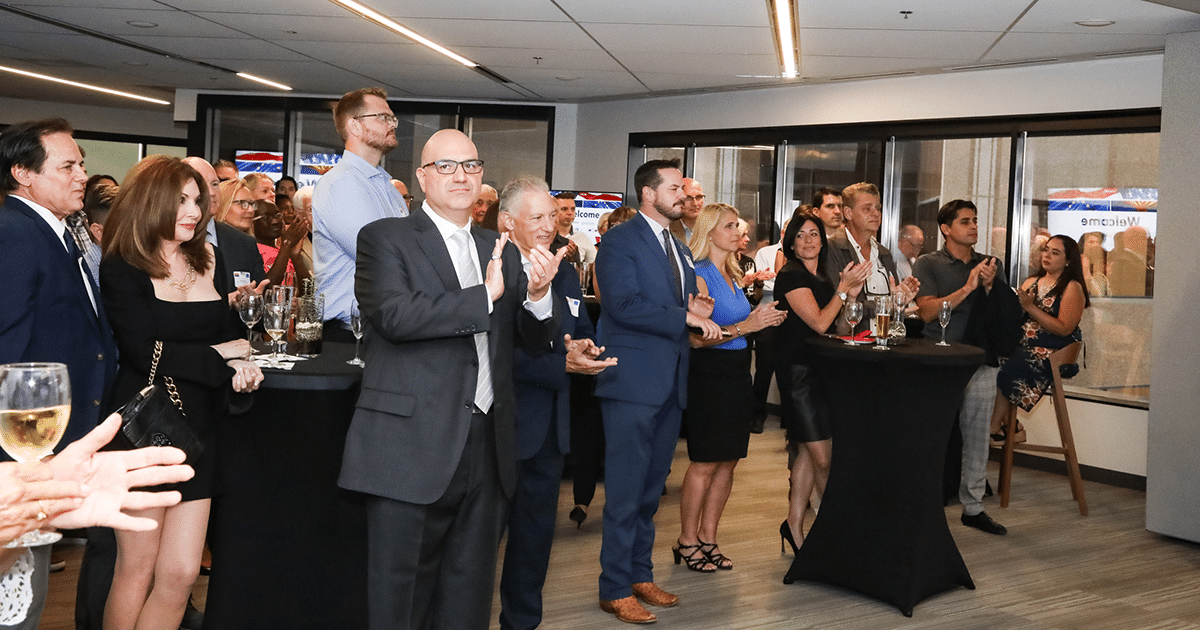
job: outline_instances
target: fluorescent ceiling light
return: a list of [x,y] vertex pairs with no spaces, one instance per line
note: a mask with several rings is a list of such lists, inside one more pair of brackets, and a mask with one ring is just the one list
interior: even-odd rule
[[783,69],[782,74],[783,78],[795,78],[798,73],[798,67],[796,51],[797,46],[795,41],[796,35],[794,27],[795,23],[793,19],[794,13],[790,0],[775,0],[769,4],[773,4],[774,14],[773,14],[778,46]]
[[236,75],[243,78],[261,83],[283,90],[292,91],[291,87],[243,72],[237,72]]
[[476,68],[478,64],[438,44],[371,9],[353,0],[330,0],[384,27],[394,31],[427,47],[469,68]]
[[59,78],[17,69],[5,66],[0,66],[0,70],[20,75],[54,82],[71,86],[129,98],[162,105],[172,105],[168,101],[137,95],[125,92]]

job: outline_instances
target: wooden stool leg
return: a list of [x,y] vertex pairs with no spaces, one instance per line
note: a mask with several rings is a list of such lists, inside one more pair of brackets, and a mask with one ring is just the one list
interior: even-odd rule
[[1010,438],[1016,434],[1016,407],[1013,406],[1005,422],[1007,439],[1004,444],[1001,465],[1001,472],[999,484],[1000,488],[1000,506],[1005,509],[1009,503],[1013,462],[1013,457],[1015,442]]
[[1065,398],[1060,392],[1056,391],[1054,398],[1056,416],[1071,488],[1073,497],[1078,502],[1081,515],[1088,516],[1088,510],[1082,482],[1081,474],[1076,453],[1072,430],[1070,425]]

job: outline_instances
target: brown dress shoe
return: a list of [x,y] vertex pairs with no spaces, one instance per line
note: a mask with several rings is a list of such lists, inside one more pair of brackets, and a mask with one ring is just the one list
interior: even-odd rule
[[661,607],[671,607],[677,605],[681,599],[676,595],[665,591],[652,582],[644,582],[632,584],[632,590],[635,596],[649,604]]
[[604,612],[614,614],[618,620],[626,623],[641,624],[653,623],[657,621],[657,617],[644,608],[632,595],[618,600],[600,600],[599,605]]

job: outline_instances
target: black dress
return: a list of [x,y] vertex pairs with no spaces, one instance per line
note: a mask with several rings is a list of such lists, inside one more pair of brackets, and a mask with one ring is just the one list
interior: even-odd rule
[[775,282],[775,295],[780,303],[776,307],[789,313],[780,327],[780,344],[778,358],[786,375],[786,388],[781,383],[781,405],[789,442],[815,442],[831,438],[832,432],[823,394],[816,390],[818,385],[813,373],[813,365],[805,344],[805,340],[819,335],[791,307],[786,297],[789,292],[803,288],[810,289],[819,308],[823,308],[835,295],[835,289],[829,282],[810,273],[798,262],[790,261],[778,272]]
[[[120,352],[118,373],[111,398],[111,412],[126,402],[147,383],[155,342],[163,341],[163,348],[157,371],[158,384],[165,375],[174,379],[187,420],[207,445],[195,466],[196,476],[177,487],[187,501],[212,497],[214,452],[213,425],[226,419],[233,370],[211,346],[240,337],[241,331],[235,325],[226,299],[201,302],[169,302],[158,299],[148,274],[113,254],[101,262],[101,294]],[[214,276],[218,295],[226,295],[224,266],[218,254]]]

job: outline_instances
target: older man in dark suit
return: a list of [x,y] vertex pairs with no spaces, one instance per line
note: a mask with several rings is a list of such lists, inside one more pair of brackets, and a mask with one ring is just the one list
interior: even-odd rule
[[[13,125],[0,134],[0,192],[5,196],[0,215],[0,340],[0,364],[16,362],[58,362],[67,364],[72,393],[71,416],[59,450],[98,426],[116,372],[116,348],[95,281],[65,223],[65,218],[81,209],[87,176],[80,151],[66,120],[51,119]],[[37,551],[36,591],[44,595],[49,546]],[[28,615],[36,624],[37,614]]]
[[599,585],[601,608],[630,623],[647,623],[657,620],[636,599],[658,606],[674,606],[680,599],[654,584],[651,555],[654,538],[654,518],[679,435],[682,409],[686,406],[689,351],[688,326],[698,327],[709,340],[720,337],[720,329],[710,320],[712,300],[697,297],[696,280],[690,250],[669,232],[669,221],[682,217],[685,192],[678,161],[653,160],[636,170],[634,182],[640,206],[639,215],[606,232],[595,266],[603,308],[598,325],[599,339],[621,363],[597,376],[596,395],[601,398],[606,444],[606,499]]
[[[562,338],[555,338],[549,353],[531,353],[519,348],[515,349],[514,380],[517,407],[516,434],[518,469],[517,486],[508,521],[508,534],[500,587],[501,612],[499,620],[502,630],[533,630],[542,620],[542,593],[550,557],[564,457],[569,450],[570,400],[568,373],[597,374],[618,361],[614,358],[595,360],[603,349],[593,345],[594,328],[584,306],[576,270],[564,259],[552,284],[553,299],[559,301]],[[525,260],[538,245],[549,248],[556,233],[556,207],[546,184],[540,179],[524,178],[508,183],[500,196],[500,220]]]
[[421,628],[483,628],[489,624],[497,550],[507,502],[516,484],[515,425],[512,366],[515,342],[535,353],[548,351],[558,329],[549,287],[561,261],[541,247],[531,250],[529,274],[523,273],[520,253],[495,232],[470,225],[470,209],[478,195],[484,167],[470,138],[455,129],[436,132],[424,146],[417,178],[427,198],[422,208],[407,217],[376,220],[363,228],[358,235],[355,291],[365,323],[365,367],[361,393],[346,442],[340,486],[368,494],[368,626],[375,630]]

